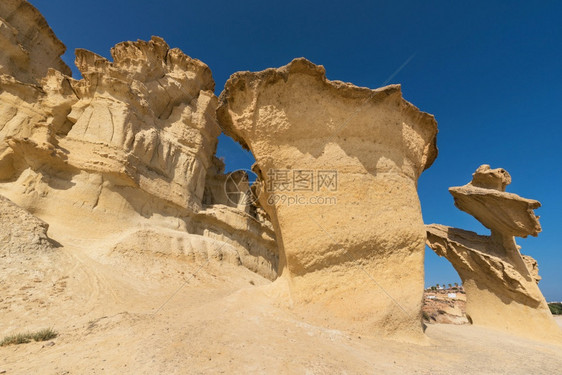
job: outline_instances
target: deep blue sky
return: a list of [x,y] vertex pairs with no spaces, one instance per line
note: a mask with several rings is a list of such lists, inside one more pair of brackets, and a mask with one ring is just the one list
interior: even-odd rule
[[[373,88],[381,86],[395,70],[414,54],[412,59],[389,83],[402,83],[404,97],[424,111],[434,114],[439,124],[438,145],[441,153],[433,166],[419,180],[419,191],[425,223],[436,222],[484,233],[488,231],[467,214],[456,209],[446,188],[467,183],[475,169],[482,163],[505,168],[512,174],[513,182],[508,191],[541,201],[544,206],[537,211],[544,229],[538,238],[518,239],[523,251],[538,260],[543,281],[539,284],[548,300],[562,300],[562,248],[559,237],[562,232],[561,162],[562,56],[562,2],[504,2],[402,1],[371,2],[289,1],[270,2],[264,1],[109,1],[31,0],[33,4],[42,12],[57,35],[69,48],[64,60],[73,67],[74,48],[85,48],[107,57],[111,46],[125,40],[149,39],[153,35],[161,36],[173,47],[180,47],[186,54],[204,61],[212,69],[219,94],[229,75],[240,70],[257,70],[284,65],[294,58],[302,56],[326,67],[327,77]],[[460,282],[458,276],[448,262],[427,250],[426,284]],[[252,159],[222,135],[217,154],[225,156],[229,169],[248,167]]]

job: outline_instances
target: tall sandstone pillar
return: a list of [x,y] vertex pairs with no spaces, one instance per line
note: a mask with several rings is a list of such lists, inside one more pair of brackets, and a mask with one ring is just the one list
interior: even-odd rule
[[279,282],[288,282],[292,300],[296,307],[306,305],[306,310],[328,315],[327,324],[337,328],[415,340],[422,337],[420,314],[424,284],[423,264],[425,235],[417,189],[417,181],[421,173],[431,165],[437,156],[436,140],[437,124],[433,116],[423,112],[402,98],[400,85],[392,85],[373,90],[326,79],[324,68],[301,58],[283,67],[255,73],[239,71],[229,79],[221,96],[218,112],[219,122],[225,132],[251,151],[256,159],[255,169],[262,179],[260,201],[275,225],[280,249]]

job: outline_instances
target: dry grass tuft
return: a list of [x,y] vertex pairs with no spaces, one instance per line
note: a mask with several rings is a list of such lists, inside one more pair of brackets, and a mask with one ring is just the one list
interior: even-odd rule
[[39,342],[40,341],[45,341],[57,337],[58,333],[51,328],[47,328],[34,332],[22,333],[8,336],[4,337],[0,343],[0,347],[15,344],[15,345],[28,343],[32,340]]

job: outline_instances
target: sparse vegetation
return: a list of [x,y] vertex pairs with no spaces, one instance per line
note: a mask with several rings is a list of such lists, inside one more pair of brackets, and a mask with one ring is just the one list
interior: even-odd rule
[[555,315],[562,315],[562,302],[557,302],[555,303],[549,303],[548,305],[552,314]]
[[40,341],[46,341],[54,338],[58,336],[57,332],[50,328],[46,328],[35,332],[22,333],[8,336],[4,337],[0,343],[0,347],[15,344],[15,345],[28,343],[32,340],[39,342]]
[[27,334],[14,334],[16,335],[11,335],[4,337],[4,339],[0,342],[0,346],[5,346],[13,344],[21,344],[28,343],[31,341],[31,337]]

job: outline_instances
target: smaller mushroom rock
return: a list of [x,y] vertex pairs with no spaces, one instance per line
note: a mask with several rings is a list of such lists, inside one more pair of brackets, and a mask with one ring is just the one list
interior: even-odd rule
[[460,209],[472,215],[491,231],[491,236],[484,236],[464,230],[436,224],[427,225],[427,244],[440,256],[446,257],[454,266],[462,280],[467,297],[466,312],[474,324],[486,326],[541,340],[562,342],[562,333],[553,319],[546,302],[537,284],[540,279],[537,262],[532,258],[521,254],[513,236],[525,237],[529,235],[536,236],[541,230],[538,218],[532,210],[541,206],[538,201],[522,198],[515,194],[505,192],[505,187],[512,181],[509,173],[503,169],[492,169],[487,165],[481,165],[473,175],[473,180],[467,185],[448,189],[455,199],[455,205]]

